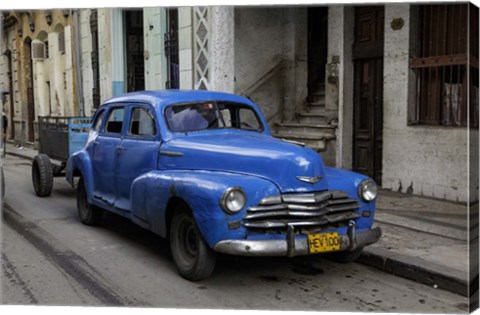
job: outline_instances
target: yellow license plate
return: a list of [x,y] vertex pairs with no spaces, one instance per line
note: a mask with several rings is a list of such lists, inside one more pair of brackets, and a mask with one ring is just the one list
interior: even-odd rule
[[340,250],[340,239],[337,232],[333,232],[331,233],[313,234],[309,234],[308,237],[309,252],[313,254],[314,253],[320,253]]

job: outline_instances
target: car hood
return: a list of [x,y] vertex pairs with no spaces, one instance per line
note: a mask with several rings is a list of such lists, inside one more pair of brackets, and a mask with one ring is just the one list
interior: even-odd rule
[[[205,134],[201,132],[189,134],[169,141],[163,144],[160,150],[160,169],[202,170],[219,171],[239,173],[256,176],[267,179],[275,183],[281,192],[300,192],[326,190],[327,186],[323,161],[319,155],[311,149],[297,145],[263,134],[245,131],[224,131]],[[309,183],[298,179],[298,177],[321,178],[317,183]]]

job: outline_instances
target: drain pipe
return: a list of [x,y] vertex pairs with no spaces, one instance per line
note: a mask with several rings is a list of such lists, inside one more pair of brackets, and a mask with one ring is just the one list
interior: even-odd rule
[[78,9],[73,9],[73,14],[75,30],[75,40],[77,71],[76,70],[77,82],[77,91],[79,108],[78,112],[79,116],[85,116],[85,109],[83,93],[82,69],[81,60],[81,54],[79,38],[79,30],[78,13]]

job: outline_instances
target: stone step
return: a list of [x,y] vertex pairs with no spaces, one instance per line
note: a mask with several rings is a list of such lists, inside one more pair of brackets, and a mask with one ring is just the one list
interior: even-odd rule
[[306,112],[310,114],[313,114],[324,115],[326,108],[325,110],[325,106],[309,106],[307,105],[305,109],[305,113]]
[[324,124],[303,123],[291,122],[286,122],[282,123],[276,123],[277,128],[277,132],[293,134],[308,134],[317,135],[330,134],[335,135],[335,126],[332,126]]
[[287,122],[280,122],[275,124],[280,127],[300,127],[313,128],[322,130],[323,129],[335,129],[335,126],[333,126],[326,124],[319,124],[307,123]]
[[326,141],[328,140],[322,139],[307,139],[304,137],[300,135],[289,134],[279,133],[274,133],[273,136],[287,141],[291,141],[295,143],[300,143],[310,148],[315,151],[324,151],[326,148]]
[[297,114],[298,117],[311,117],[324,118],[325,116],[325,114],[324,113],[314,112],[302,111]]
[[330,140],[335,139],[335,134],[331,132],[320,132],[313,134],[290,133],[288,132],[276,131],[273,135],[278,138],[282,138],[291,139],[297,141],[303,142],[302,140],[306,141],[309,140]]
[[326,120],[326,116],[324,111],[320,111],[314,110],[310,111],[303,110],[305,111],[302,111],[296,115],[296,120],[300,123],[304,123],[323,124],[327,124]]
[[309,98],[310,103],[321,103],[325,104],[325,95],[323,94],[311,94]]
[[325,99],[324,99],[317,101],[313,102],[309,102],[308,101],[307,106],[314,107],[324,107],[325,105]]

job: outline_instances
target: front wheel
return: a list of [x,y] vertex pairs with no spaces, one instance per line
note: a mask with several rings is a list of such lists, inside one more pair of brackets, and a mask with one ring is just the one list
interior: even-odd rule
[[197,227],[193,217],[187,206],[180,206],[175,212],[170,227],[170,243],[171,253],[177,269],[181,276],[190,281],[196,281],[204,279],[211,275],[215,266],[216,258],[216,254],[206,243],[203,239]]
[[93,205],[88,202],[86,188],[83,179],[81,178],[78,184],[77,193],[77,209],[80,220],[83,224],[88,225],[97,225],[101,223],[102,218],[103,214],[103,210]]

